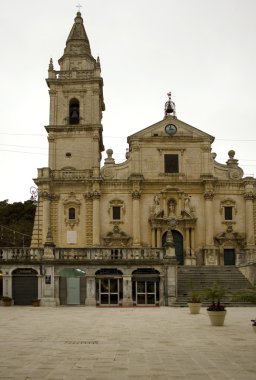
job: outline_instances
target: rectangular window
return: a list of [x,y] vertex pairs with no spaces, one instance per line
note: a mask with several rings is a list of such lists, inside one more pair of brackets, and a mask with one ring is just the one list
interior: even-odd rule
[[164,167],[165,173],[177,173],[179,172],[178,155],[176,154],[165,154],[164,157],[164,161],[165,169]]
[[121,218],[121,207],[117,206],[113,206],[112,208],[113,212],[113,220],[120,220]]
[[224,216],[225,220],[231,220],[233,219],[233,215],[232,208],[231,206],[227,206],[225,207],[224,208]]
[[69,219],[75,219],[76,218],[75,211],[76,211],[75,208],[72,207],[71,209],[70,207],[68,211]]

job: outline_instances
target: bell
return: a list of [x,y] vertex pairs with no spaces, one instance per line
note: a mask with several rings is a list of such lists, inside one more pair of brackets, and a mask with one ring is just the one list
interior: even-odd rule
[[172,106],[170,101],[166,102],[165,110],[167,115],[168,114],[169,114],[173,112],[174,110]]
[[78,124],[79,122],[79,113],[77,109],[75,108],[74,107],[71,111],[70,116],[70,123],[73,124]]

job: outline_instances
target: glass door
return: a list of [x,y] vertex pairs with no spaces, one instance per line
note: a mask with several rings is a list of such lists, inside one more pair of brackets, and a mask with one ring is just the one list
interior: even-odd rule
[[96,286],[98,302],[101,305],[118,305],[122,294],[122,279],[118,278],[100,278],[96,280]]
[[139,280],[137,280],[133,282],[134,291],[134,295],[135,301],[137,305],[156,305],[159,300],[159,282],[157,281],[151,281],[149,280],[145,281]]

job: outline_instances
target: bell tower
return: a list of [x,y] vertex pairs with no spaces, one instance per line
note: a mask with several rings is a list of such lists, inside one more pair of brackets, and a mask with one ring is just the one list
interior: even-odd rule
[[77,11],[73,26],[67,39],[63,55],[59,60],[60,70],[54,70],[52,59],[50,61],[47,82],[49,88],[50,100],[50,110],[49,125],[45,127],[48,133],[49,149],[49,169],[54,171],[71,170],[87,171],[90,172],[90,177],[99,177],[101,154],[104,149],[102,137],[102,124],[101,126],[102,113],[105,109],[103,94],[103,80],[101,76],[101,71],[99,58],[95,59],[91,53],[90,44],[85,30],[81,13]]

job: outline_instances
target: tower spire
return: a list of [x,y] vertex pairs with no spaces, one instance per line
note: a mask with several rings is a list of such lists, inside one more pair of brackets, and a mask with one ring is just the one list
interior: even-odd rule
[[[66,43],[66,47],[65,47],[63,56],[60,58],[59,63],[60,65],[66,58],[75,57],[79,56],[80,58],[83,57],[88,56],[94,60],[91,54],[90,44],[84,26],[83,19],[81,15],[80,11],[78,11],[74,20],[74,23],[67,39]],[[80,5],[77,7],[81,7]]]

